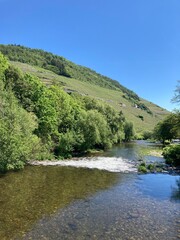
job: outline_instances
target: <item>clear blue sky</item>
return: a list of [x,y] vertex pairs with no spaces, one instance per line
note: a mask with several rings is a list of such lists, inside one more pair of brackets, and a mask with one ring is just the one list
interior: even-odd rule
[[7,44],[20,44],[29,47],[43,49],[60,55],[78,64],[89,67],[102,74],[119,81],[120,83],[134,91],[140,96],[157,104],[169,110],[171,110],[177,106],[169,102],[173,96],[175,88],[180,77],[180,0],[50,0],[33,0],[29,1],[21,0],[0,0],[0,43]]

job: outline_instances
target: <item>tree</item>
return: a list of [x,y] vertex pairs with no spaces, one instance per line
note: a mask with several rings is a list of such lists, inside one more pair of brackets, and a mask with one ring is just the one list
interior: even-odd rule
[[180,104],[180,80],[178,80],[178,85],[176,86],[174,98],[173,96],[172,101],[174,103]]
[[102,114],[106,120],[111,131],[109,137],[110,138],[112,143],[116,143],[121,142],[124,137],[124,131],[123,127],[125,120],[125,118],[122,112],[122,111],[118,113],[114,108],[109,105],[104,103],[104,102],[96,100],[92,98],[88,97],[84,97],[83,100],[84,100],[85,108],[88,110],[96,110]]
[[172,139],[177,137],[178,135],[178,128],[176,128],[176,121],[178,125],[179,124],[176,114],[171,114],[162,121],[157,124],[154,129],[154,138],[158,140],[162,141],[163,145],[167,139],[168,140],[171,141]]
[[125,122],[124,128],[125,138],[126,143],[127,142],[133,139],[135,132],[134,133],[133,123],[131,122]]
[[172,131],[176,133],[177,134],[175,134],[177,138],[180,138],[180,110],[175,110],[173,114],[171,115],[173,123]]
[[89,149],[95,147],[103,149],[111,147],[112,143],[110,137],[111,132],[107,122],[103,115],[96,110],[90,110],[88,111],[87,112],[86,117],[82,123],[81,122],[85,141],[84,143],[84,147],[85,149]]
[[1,102],[0,111],[0,172],[4,172],[8,170],[17,170],[23,168],[27,160],[29,160],[35,157],[40,148],[40,141],[37,136],[33,134],[34,129],[38,126],[34,115],[26,112],[23,108],[19,106],[12,92],[3,90],[4,91],[0,91],[0,104]]

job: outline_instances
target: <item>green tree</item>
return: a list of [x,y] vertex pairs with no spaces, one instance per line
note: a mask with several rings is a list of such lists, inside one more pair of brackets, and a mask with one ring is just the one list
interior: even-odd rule
[[23,75],[20,71],[12,66],[8,66],[10,67],[5,71],[5,83],[6,89],[12,89],[23,108],[29,112],[34,112],[38,119],[38,126],[36,130],[36,134],[42,138],[44,143],[51,139],[52,134],[57,133],[58,123],[57,100],[58,100],[56,94],[50,89],[49,89],[37,78],[28,74]]
[[37,126],[35,116],[27,112],[19,106],[12,92],[8,91],[9,92],[3,91],[0,92],[0,153],[0,172],[4,172],[8,170],[17,170],[23,168],[27,160],[29,160],[37,155],[38,151],[39,151],[40,141],[37,136],[32,133]]
[[38,128],[35,133],[43,139],[43,142],[46,142],[48,140],[52,141],[51,140],[51,138],[58,134],[58,122],[59,112],[57,111],[58,99],[55,93],[49,89],[45,88],[44,88],[41,94],[35,102],[34,112],[38,118],[38,124],[39,122]]
[[[177,137],[178,135],[178,128],[176,128],[176,120],[178,125],[179,124],[176,114],[171,114],[162,121],[157,124],[154,129],[154,138],[160,141],[164,144],[166,140],[167,140],[171,141],[172,139]],[[179,120],[179,117],[178,118]]]
[[123,127],[125,119],[123,113],[121,112],[118,113],[114,108],[109,105],[104,103],[101,101],[96,100],[92,98],[86,97],[84,97],[85,108],[88,110],[96,110],[102,114],[106,120],[111,131],[111,135],[110,133],[109,137],[110,138],[112,143],[117,143],[121,141],[124,137],[124,131]]
[[176,103],[180,104],[180,79],[178,82],[178,85],[176,86],[174,98],[173,96],[172,101],[174,103]]
[[96,110],[89,110],[87,113],[86,117],[84,119],[81,123],[82,128],[84,136],[85,141],[84,142],[84,148],[86,149],[90,149],[95,147],[102,148],[107,148],[111,147],[112,144],[110,138],[110,129],[105,118],[104,119],[103,115]]
[[124,138],[126,142],[127,142],[133,139],[133,138],[135,134],[133,126],[133,123],[132,122],[128,122],[126,121],[124,126],[124,130],[125,136]]
[[175,137],[180,138],[180,110],[175,110],[173,114],[172,112],[171,118],[172,116],[173,127],[172,125],[172,130],[175,134]]

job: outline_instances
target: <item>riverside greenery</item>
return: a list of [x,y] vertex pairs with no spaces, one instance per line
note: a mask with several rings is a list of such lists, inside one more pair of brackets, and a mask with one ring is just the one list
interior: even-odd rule
[[129,140],[133,138],[134,133],[132,124],[127,123],[122,112],[118,112],[112,107],[105,103],[86,96],[82,96],[75,94],[70,95],[63,91],[59,86],[53,85],[49,87],[45,86],[38,78],[28,74],[24,74],[18,69],[10,65],[6,58],[0,53],[0,171],[3,172],[10,170],[17,170],[23,168],[27,161],[34,159],[66,158],[86,151],[90,149],[105,149],[125,139]]
[[[168,116],[162,121],[158,123],[154,129],[154,137],[155,139],[161,141],[164,145],[168,140],[168,143],[171,143],[172,139],[180,139],[180,110],[176,109],[175,111]],[[172,144],[170,145],[165,147],[162,154],[166,160],[166,163],[178,167],[180,166],[180,144]],[[180,85],[177,85],[175,92],[175,96],[173,97],[172,101],[178,104],[180,103]],[[177,82],[180,83],[180,81]]]
[[162,154],[166,160],[166,163],[169,164],[173,165],[174,166],[180,166],[180,144],[176,144],[168,146],[167,146],[163,149],[163,153]]
[[162,121],[161,121],[155,126],[153,136],[155,139],[161,141],[164,145],[165,141],[167,141],[171,142],[173,140],[171,139],[180,138],[180,111],[178,110],[177,110],[173,113],[172,113],[168,116]]

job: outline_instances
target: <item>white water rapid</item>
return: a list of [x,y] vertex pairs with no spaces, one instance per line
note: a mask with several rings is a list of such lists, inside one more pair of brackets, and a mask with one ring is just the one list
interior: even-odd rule
[[51,161],[34,161],[29,164],[35,165],[52,166],[68,166],[80,168],[79,167],[85,168],[94,169],[104,170],[112,172],[137,172],[137,170],[134,164],[130,163],[127,159],[125,159],[118,157],[93,157],[89,158],[84,158],[67,160]]

